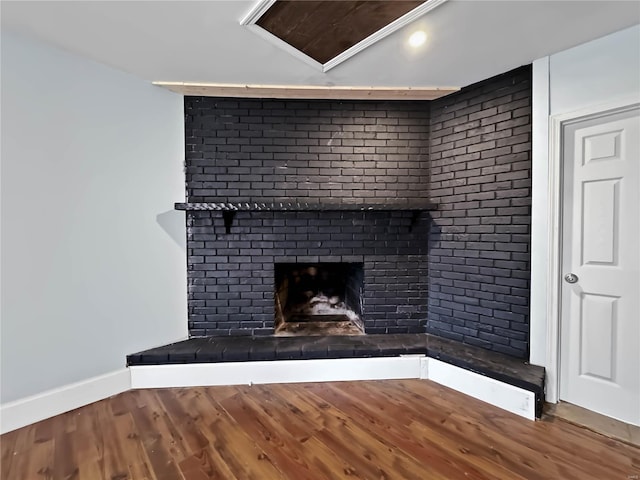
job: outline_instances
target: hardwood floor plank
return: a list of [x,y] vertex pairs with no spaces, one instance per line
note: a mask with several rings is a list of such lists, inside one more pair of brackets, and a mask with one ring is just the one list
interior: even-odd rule
[[[520,472],[514,469],[514,463],[510,457],[495,457],[486,443],[473,436],[469,436],[459,431],[451,421],[452,416],[456,414],[456,409],[450,404],[448,410],[433,405],[428,397],[421,396],[416,397],[414,393],[408,394],[396,388],[386,390],[386,385],[381,385],[378,391],[380,397],[376,403],[372,400],[366,400],[373,405],[379,405],[387,410],[396,408],[395,417],[407,427],[409,436],[420,439],[424,442],[433,442],[447,450],[449,456],[455,458],[458,463],[475,465],[491,478],[513,478],[516,474],[521,478],[525,478],[533,480],[537,478],[536,470],[529,472]],[[355,390],[356,394],[364,395],[359,387],[355,384],[350,390]]]
[[[486,465],[483,458],[470,458],[466,455],[470,451],[434,430],[421,441],[411,434],[410,424],[404,420],[406,413],[406,407],[383,404],[374,398],[359,396],[359,392],[355,392],[351,389],[340,389],[332,385],[324,389],[315,389],[314,393],[333,403],[340,403],[342,409],[352,417],[357,419],[362,426],[370,425],[369,434],[376,436],[383,435],[420,463],[440,464],[440,470],[449,476],[463,476],[467,478],[490,479],[514,479],[513,473],[498,468],[494,465]],[[444,422],[449,414],[439,417],[436,412],[428,411],[427,415],[437,417],[433,420],[438,423]]]
[[161,401],[158,395],[163,389],[146,390],[141,396],[144,400],[145,407],[141,410],[150,415],[155,429],[160,435],[158,439],[160,443],[174,459],[176,464],[191,454],[188,447],[182,440],[181,434],[176,427],[176,423],[180,419],[174,419],[169,413],[164,405]]
[[[493,449],[485,454],[503,462],[508,461],[511,469],[517,469],[519,464],[526,469],[530,464],[530,472],[526,474],[528,478],[535,478],[535,471],[558,468],[557,472],[547,472],[546,475],[552,475],[556,478],[606,478],[611,475],[621,475],[632,468],[632,459],[638,456],[621,453],[623,449],[616,448],[620,443],[599,435],[589,432],[588,438],[583,441],[575,437],[585,433],[585,429],[581,429],[565,422],[553,431],[553,435],[549,435],[548,421],[524,422],[517,416],[495,408],[476,399],[465,397],[465,410],[454,412],[447,428],[454,426],[463,436],[479,439],[481,444],[494,445]],[[400,389],[394,389],[389,393],[402,399],[405,394],[417,401],[432,402],[439,406],[448,406],[455,405],[452,400],[457,399],[459,404],[459,393],[445,387],[428,382],[412,382],[404,384],[399,380]],[[600,450],[603,444],[612,444],[613,449]],[[548,458],[555,458],[556,462],[549,462]]]
[[215,447],[227,464],[231,467],[234,472],[244,472],[240,475],[236,474],[236,477],[254,480],[267,478],[272,479],[282,479],[286,478],[274,465],[268,455],[253,442],[242,430],[238,428],[236,422],[221,418],[214,421],[210,427],[217,437],[217,441]]
[[121,395],[127,395],[126,401],[128,401],[130,411],[137,428],[137,433],[151,465],[151,469],[157,480],[184,479],[177,466],[175,456],[176,450],[171,448],[170,441],[171,435],[166,427],[165,416],[153,410],[153,406],[149,406],[153,398],[153,390],[125,392]]
[[53,470],[55,441],[52,439],[45,442],[35,442],[32,448],[32,455],[30,456],[29,469],[30,474],[35,478],[46,480],[54,480]]
[[19,455],[18,460],[22,462],[20,467],[15,466],[26,473],[27,478],[36,478],[44,480],[50,480],[54,478],[53,473],[54,439],[50,436],[43,437],[38,431],[38,426],[35,426],[25,439],[32,442],[30,445],[25,443],[27,450],[23,450]]
[[[13,448],[11,464],[7,474],[7,479],[14,478],[20,478],[27,470],[29,459],[31,453],[30,449],[35,437],[35,432],[37,428],[37,425],[31,425],[11,433],[15,434],[15,440]],[[4,442],[2,442],[1,449],[5,448]]]
[[[57,434],[54,441],[55,443],[53,469],[53,477],[68,480],[81,478],[78,464],[75,459],[76,452],[72,447],[72,443],[71,434],[62,431]],[[105,478],[102,474],[99,478]]]
[[314,395],[306,394],[314,391],[313,385],[304,385],[308,391],[303,395],[297,395],[298,404],[307,404],[306,410],[317,411],[320,416],[320,421],[323,427],[313,435],[345,461],[354,466],[356,472],[367,478],[391,478],[394,473],[405,479],[424,479],[424,473],[429,473],[431,478],[447,478],[434,469],[423,469],[414,459],[407,456],[390,442],[374,438],[340,410],[340,405],[334,405]]
[[151,472],[151,464],[146,452],[139,434],[133,417],[131,413],[119,406],[114,409],[112,404],[112,411],[116,420],[114,424],[118,440],[120,443],[122,452],[124,453],[124,463],[129,474],[129,478],[155,478]]
[[330,480],[330,478],[316,472],[310,464],[303,459],[311,452],[304,452],[299,443],[292,437],[278,427],[277,423],[270,414],[269,410],[265,411],[253,401],[251,396],[238,394],[233,397],[229,397],[219,403],[226,411],[253,440],[262,449],[266,452],[280,470],[295,474],[297,478],[313,478]]
[[[237,423],[211,395],[205,395],[208,401],[209,411],[205,418],[208,422],[207,428],[202,431],[209,439],[216,453],[223,462],[236,478],[247,479],[271,478],[275,479],[286,478],[273,464],[269,457],[251,438],[248,434],[241,429]],[[204,389],[209,393],[210,389]]]
[[195,389],[201,391],[201,393],[211,395],[212,399],[216,401],[221,401],[229,397],[234,396],[239,392],[239,389],[246,388],[252,388],[247,386],[241,385],[235,385],[233,386],[217,386],[213,388],[197,388]]
[[[462,478],[483,479],[487,477],[475,474],[474,469],[467,469],[459,463],[453,462],[445,456],[436,454],[432,449],[422,449],[422,456],[417,458],[406,451],[404,442],[395,442],[400,438],[394,438],[388,429],[384,429],[381,434],[378,426],[369,422],[360,421],[357,416],[352,415],[350,400],[342,398],[334,398],[330,403],[336,406],[345,418],[350,419],[352,423],[345,424],[346,429],[352,430],[354,434],[352,441],[364,443],[372,450],[386,454],[377,457],[377,465],[385,465],[390,475],[394,472],[401,474],[403,478],[409,479],[414,478],[418,479],[425,478]],[[312,388],[313,393],[322,398],[322,393],[327,393],[325,388]],[[376,447],[376,443],[387,446],[386,451]],[[386,452],[387,451],[393,456],[387,459]],[[333,432],[336,428],[332,426],[329,430]],[[369,439],[369,442],[364,442],[364,439]]]
[[172,421],[178,434],[178,437],[174,437],[174,441],[183,443],[180,450],[187,452],[201,450],[209,445],[209,441],[206,436],[202,434],[198,427],[194,422],[194,417],[198,416],[198,412],[188,411],[183,408],[187,403],[190,398],[188,390],[182,389],[162,389],[155,393],[162,403]]
[[146,480],[155,480],[156,478],[150,469],[150,465],[147,463],[142,463],[140,464],[133,464],[129,465],[129,475],[128,479],[137,480],[137,479]]
[[179,467],[183,475],[186,480],[197,479],[205,479],[224,480],[236,478],[234,475],[224,469],[219,468],[210,447],[206,447],[180,462]]
[[[215,479],[217,474],[220,479],[235,479],[237,472],[233,472],[216,447],[218,440],[214,432],[210,430],[210,425],[214,418],[225,417],[226,413],[216,402],[210,399],[205,388],[194,388],[192,397],[189,401],[189,407],[191,412],[197,412],[195,419],[196,424],[200,426],[200,431],[207,437],[209,444],[208,448],[204,449],[206,458],[202,460],[208,462],[207,465],[211,470],[211,477]],[[185,463],[185,468],[194,469],[194,458]]]
[[346,382],[134,390],[0,436],[1,480],[45,479],[88,480],[271,480],[470,479],[481,480],[544,479],[581,480],[630,479],[640,475],[640,448],[611,439],[560,420],[529,421],[426,380]]
[[10,432],[0,437],[0,447],[1,451],[0,460],[0,479],[9,478],[9,474],[11,471],[12,464],[16,454],[16,442],[19,436],[27,427],[22,429]]
[[[370,466],[361,464],[345,452],[346,447],[337,449],[331,447],[329,443],[335,443],[332,438],[328,443],[326,436],[322,434],[326,427],[326,421],[322,410],[305,401],[304,395],[299,395],[297,390],[301,385],[296,386],[296,391],[284,385],[267,385],[262,387],[262,391],[269,390],[269,398],[273,408],[283,413],[280,417],[284,423],[294,421],[301,425],[298,429],[299,442],[304,443],[305,447],[314,452],[314,464],[324,475],[333,478],[344,478],[357,479],[380,478],[371,472]],[[260,392],[260,388],[253,391]]]
[[307,452],[313,452],[311,456],[314,466],[322,475],[334,478],[365,479],[370,477],[363,475],[349,459],[331,449],[327,445],[317,438],[316,433],[323,429],[322,413],[304,403],[299,402],[296,393],[285,385],[252,386],[250,391],[245,387],[241,388],[241,393],[247,395],[254,394],[260,403],[267,406],[270,412],[287,431],[303,445]]
[[316,431],[322,427],[318,412],[308,410],[304,410],[306,405],[294,403],[295,395],[290,389],[283,388],[279,385],[256,385],[252,387],[252,391],[246,388],[239,390],[242,395],[251,395],[259,401],[264,408],[268,408],[269,415],[273,416],[277,416],[278,420],[284,429],[293,437],[299,441],[306,440]]
[[[104,463],[102,451],[97,448],[95,435],[85,432],[72,435],[69,439],[70,442],[66,448],[71,448],[75,453],[75,455],[78,460],[77,466],[78,470],[77,479],[89,478],[99,480],[106,480],[104,469]],[[56,443],[56,448],[59,446]]]
[[127,441],[128,432],[123,433],[127,428],[128,418],[124,415],[114,416],[110,407],[110,401],[99,402],[95,405],[97,412],[98,420],[100,427],[100,433],[104,447],[103,461],[104,477],[108,479],[126,479],[128,476],[129,466],[128,455],[132,450],[128,448]]

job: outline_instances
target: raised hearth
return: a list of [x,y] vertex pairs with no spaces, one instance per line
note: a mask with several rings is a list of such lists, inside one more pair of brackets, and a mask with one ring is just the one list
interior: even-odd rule
[[544,398],[544,368],[528,364],[524,361],[506,355],[427,334],[389,334],[381,335],[305,337],[207,337],[195,338],[132,354],[127,356],[127,366],[204,363],[293,360],[383,357],[394,357],[402,355],[424,355],[496,380],[533,392],[536,399],[536,416],[541,415]]

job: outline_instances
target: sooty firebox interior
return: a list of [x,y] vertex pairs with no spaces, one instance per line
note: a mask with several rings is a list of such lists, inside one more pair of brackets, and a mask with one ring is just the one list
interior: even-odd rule
[[276,335],[360,335],[364,333],[362,318],[363,311],[362,307],[364,271],[362,263],[318,263],[314,264],[278,263],[274,265],[275,283],[275,305]]

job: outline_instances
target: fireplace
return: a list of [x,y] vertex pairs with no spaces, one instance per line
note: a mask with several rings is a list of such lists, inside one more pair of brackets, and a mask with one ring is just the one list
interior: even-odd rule
[[[198,204],[188,207],[188,223],[189,327],[191,336],[285,335],[295,333],[294,322],[287,322],[286,314],[292,314],[290,296],[310,295],[308,301],[316,297],[316,308],[328,310],[341,302],[357,316],[342,325],[341,334],[424,333],[427,313],[427,274],[429,217],[427,212],[416,216],[410,210],[330,211],[287,212],[238,210],[228,233],[221,211],[202,210]],[[324,287],[284,293],[284,287],[295,283],[295,272],[301,277],[313,273],[320,278],[345,279],[337,282],[340,287],[328,290]],[[330,328],[347,320],[333,318]],[[322,335],[338,334],[324,328]],[[311,326],[307,321],[307,336]],[[327,315],[339,315],[330,311]]]
[[278,263],[274,265],[275,329],[276,335],[358,335],[364,333],[363,310],[364,268],[362,263],[316,263],[310,264],[288,263]]
[[[527,357],[529,309],[531,177],[531,66],[526,66],[469,87],[435,102],[251,99],[185,96],[185,162],[186,202],[175,207],[186,212],[187,241],[188,327],[190,337],[221,336],[273,336],[284,320],[281,312],[276,326],[275,264],[362,263],[364,274],[360,318],[365,334],[431,333],[521,357]],[[438,209],[422,207],[433,199]]]
[[[175,207],[187,211],[188,323],[190,336],[263,336],[295,334],[303,326],[309,336],[314,327],[324,326],[322,335],[425,333],[428,303],[428,279],[427,270],[430,227],[429,174],[429,107],[427,102],[401,102],[243,99],[185,97],[187,202]],[[304,279],[316,287],[297,291],[289,288]],[[325,287],[323,278],[333,280],[333,287]]]

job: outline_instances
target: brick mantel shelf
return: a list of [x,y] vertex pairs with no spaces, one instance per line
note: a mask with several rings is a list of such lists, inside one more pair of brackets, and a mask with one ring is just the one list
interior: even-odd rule
[[228,234],[233,223],[235,213],[239,211],[254,212],[270,211],[275,212],[292,212],[315,211],[325,212],[346,211],[411,211],[413,215],[411,224],[413,225],[421,212],[437,210],[438,206],[436,203],[427,201],[412,201],[407,202],[388,204],[375,204],[371,203],[363,204],[288,202],[261,203],[257,202],[223,202],[175,203],[175,209],[185,211],[221,211],[224,219],[225,229]]

